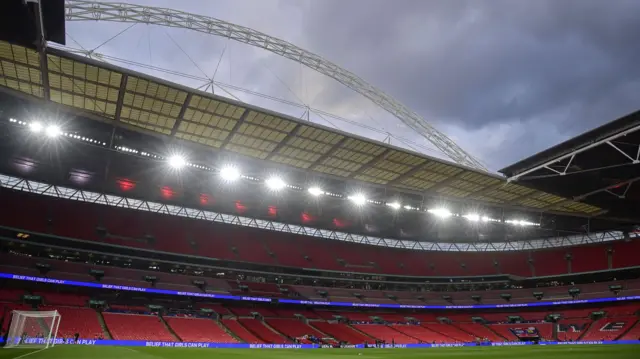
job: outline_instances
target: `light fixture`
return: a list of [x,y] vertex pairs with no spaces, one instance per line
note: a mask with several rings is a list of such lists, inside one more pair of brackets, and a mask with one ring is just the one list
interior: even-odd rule
[[452,214],[448,209],[442,208],[436,208],[434,209],[429,209],[428,212],[441,218],[447,218],[451,216]]
[[179,155],[173,155],[168,158],[168,162],[170,166],[176,169],[179,169],[185,166],[187,162],[185,158]]
[[480,215],[473,213],[469,214],[467,214],[463,216],[465,218],[470,221],[475,222],[481,221],[479,220],[481,219]]
[[277,177],[271,177],[264,182],[269,189],[278,191],[286,186],[286,184],[281,178]]
[[32,122],[29,126],[30,130],[35,133],[38,133],[42,131],[43,127],[42,123],[35,121],[37,122]]
[[324,195],[325,193],[323,190],[317,187],[312,187],[308,189],[308,191],[311,195],[316,196]]
[[236,167],[232,166],[226,166],[221,169],[220,174],[221,178],[225,180],[226,181],[234,181],[240,178],[240,172]]
[[55,125],[51,124],[53,125],[48,125],[45,130],[45,135],[46,133],[47,137],[54,138],[59,136],[62,132],[59,126]]
[[398,202],[390,202],[392,203],[387,203],[386,205],[394,209],[394,210],[398,210],[401,206],[402,205]]
[[363,205],[365,204],[367,200],[365,196],[362,194],[354,194],[356,195],[349,196],[348,199],[352,201],[355,204],[359,206]]
[[539,224],[531,222],[524,220],[508,220],[504,222],[506,223],[522,226],[539,226]]

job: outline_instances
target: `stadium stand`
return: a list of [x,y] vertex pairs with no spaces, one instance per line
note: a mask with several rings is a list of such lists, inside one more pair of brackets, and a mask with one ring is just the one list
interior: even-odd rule
[[590,327],[582,338],[582,340],[588,341],[603,340],[616,340],[634,326],[638,320],[638,317],[623,316],[613,318],[603,318],[596,321],[591,324]]
[[[372,324],[355,324],[353,327],[371,337],[390,343],[394,342],[397,343],[410,344],[419,343],[420,340],[402,331],[398,330],[391,326]],[[414,330],[422,332],[425,329],[412,325],[406,325],[405,332],[414,333]]]
[[244,326],[236,319],[222,319],[222,324],[226,327],[239,338],[246,343],[253,344],[262,344],[266,342],[260,338],[250,331]]
[[[413,251],[387,248],[383,257],[375,247],[338,241],[334,242],[307,237],[290,235],[236,226],[91,204],[56,198],[46,198],[18,191],[4,191],[5,200],[19,205],[0,208],[0,225],[42,233],[49,233],[66,237],[128,246],[149,250],[153,250],[272,265],[277,264],[309,267],[328,270],[406,275],[458,276],[504,274],[550,276],[577,272],[609,269],[608,252],[609,244],[602,244],[585,247],[549,249],[529,252],[507,253],[461,253]],[[612,255],[613,268],[621,268],[640,264],[640,259],[628,254],[640,249],[640,240],[627,243],[614,243]],[[103,228],[107,233],[103,236],[99,236],[95,228]],[[82,224],[73,219],[83,217]],[[569,263],[567,256],[570,252],[572,257]],[[175,237],[186,240],[175,241]],[[233,245],[228,238],[234,238]],[[345,258],[337,258],[336,253]],[[148,241],[150,235],[154,240]]]
[[228,343],[233,343],[238,341],[230,335],[214,321],[210,319],[191,318],[181,317],[165,317],[164,319],[169,326],[182,341],[189,342],[205,342]]
[[286,338],[285,336],[278,333],[273,330],[265,325],[265,323],[260,320],[256,319],[242,318],[238,318],[237,322],[246,328],[250,332],[254,335],[259,339],[266,343],[281,344],[291,343],[292,341]]
[[479,323],[457,323],[456,325],[462,330],[468,333],[474,337],[474,338],[478,338],[483,340],[486,339],[493,342],[501,342],[506,340],[506,338],[498,334],[484,325]]
[[57,310],[64,319],[60,323],[58,334],[59,337],[69,338],[73,337],[75,333],[79,333],[81,337],[91,339],[101,337],[107,337],[104,332],[98,318],[98,313],[94,310],[89,308],[77,307],[49,306],[43,306],[40,310]]
[[325,338],[325,335],[316,329],[301,321],[297,319],[278,318],[265,319],[266,323],[279,332],[283,334],[289,338],[300,338],[309,335],[319,338]]
[[166,328],[158,316],[130,314],[110,313],[103,313],[104,320],[110,333],[115,340],[133,340],[156,341],[164,341],[173,342],[178,341]]
[[359,344],[367,342],[371,342],[372,338],[363,334],[360,332],[355,330],[346,324],[334,322],[316,321],[311,321],[310,325],[327,334],[339,341],[344,342],[351,344]]

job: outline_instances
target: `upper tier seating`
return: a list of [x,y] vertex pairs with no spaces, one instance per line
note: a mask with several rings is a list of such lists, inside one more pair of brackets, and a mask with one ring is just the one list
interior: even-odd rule
[[165,320],[182,341],[189,342],[205,342],[228,343],[235,343],[238,341],[225,331],[211,319],[190,318],[180,317],[165,317]]
[[[640,240],[624,243],[619,242],[584,247],[549,249],[529,252],[501,253],[463,253],[415,251],[385,248],[383,252],[379,247],[295,235],[140,211],[117,208],[2,189],[3,202],[12,204],[0,207],[0,225],[61,236],[135,247],[143,249],[198,255],[229,260],[343,271],[426,276],[458,276],[504,274],[514,274],[522,276],[542,276],[610,269],[606,249],[613,244],[612,264],[614,268],[640,265],[640,258],[630,254],[640,251]],[[96,231],[97,226],[103,228],[110,234],[102,237]],[[567,259],[566,254],[572,254],[571,264]],[[149,242],[148,235],[155,239]]]
[[166,328],[159,317],[148,315],[120,314],[109,313],[103,313],[105,323],[114,340],[133,340],[156,341],[167,341],[172,342],[176,340]]

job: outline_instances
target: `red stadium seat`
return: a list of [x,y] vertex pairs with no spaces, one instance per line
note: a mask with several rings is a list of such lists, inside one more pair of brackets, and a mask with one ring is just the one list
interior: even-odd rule
[[110,333],[115,340],[133,340],[156,341],[168,341],[170,342],[177,341],[166,328],[159,317],[148,315],[122,314],[110,313],[103,313],[104,320]]
[[210,319],[191,318],[179,317],[165,317],[166,322],[180,339],[185,342],[204,342],[227,343],[235,343],[238,341],[230,335],[214,321]]

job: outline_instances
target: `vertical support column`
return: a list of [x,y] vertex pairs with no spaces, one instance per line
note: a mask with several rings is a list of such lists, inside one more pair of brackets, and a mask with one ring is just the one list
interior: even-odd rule
[[40,60],[41,81],[43,88],[43,95],[45,100],[50,100],[50,91],[48,73],[48,65],[46,49],[47,49],[47,45],[41,4],[41,0],[26,0],[27,6],[31,6],[34,10],[36,23],[36,48],[38,52]]

